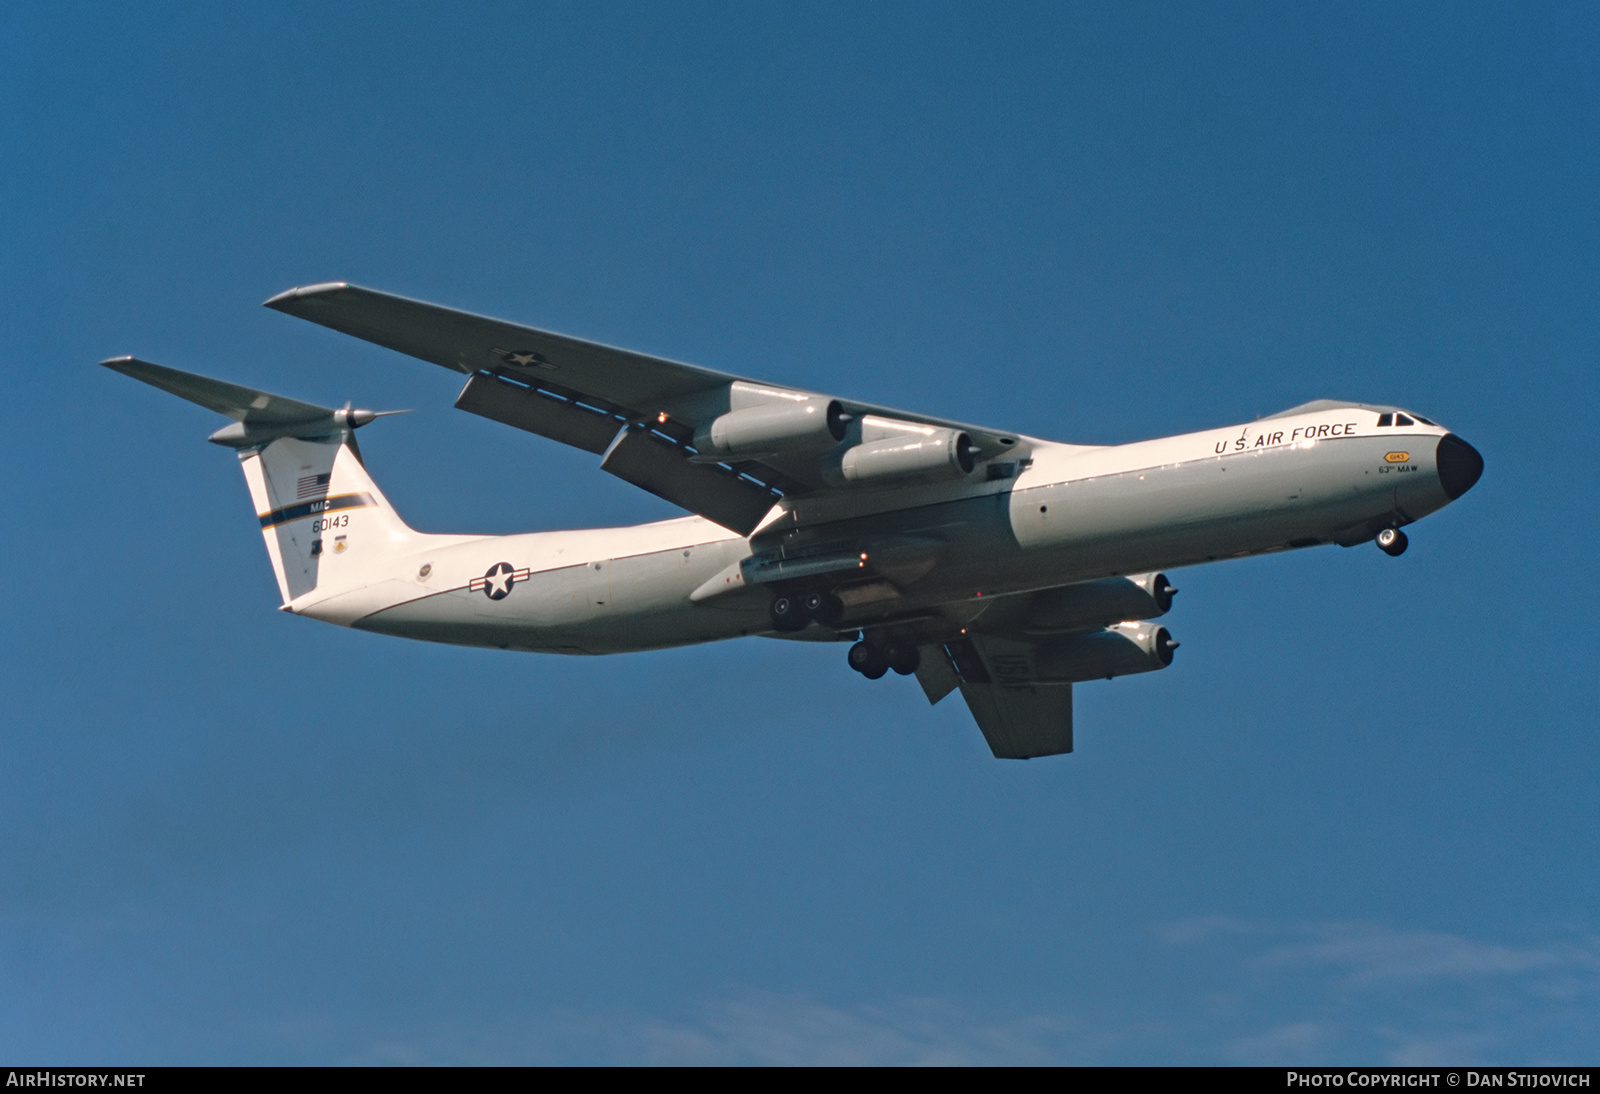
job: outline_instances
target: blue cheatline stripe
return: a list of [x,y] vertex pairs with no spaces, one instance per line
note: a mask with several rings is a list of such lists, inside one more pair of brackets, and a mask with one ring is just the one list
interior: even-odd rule
[[267,529],[278,525],[325,512],[375,506],[375,501],[369,493],[356,493],[325,498],[279,509],[259,516],[261,527]]

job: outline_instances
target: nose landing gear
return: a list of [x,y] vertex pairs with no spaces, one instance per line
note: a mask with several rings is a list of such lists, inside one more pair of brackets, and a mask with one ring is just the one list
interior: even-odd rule
[[1408,539],[1404,532],[1396,528],[1386,528],[1379,532],[1375,538],[1376,545],[1387,554],[1391,556],[1397,557],[1404,553],[1408,546]]

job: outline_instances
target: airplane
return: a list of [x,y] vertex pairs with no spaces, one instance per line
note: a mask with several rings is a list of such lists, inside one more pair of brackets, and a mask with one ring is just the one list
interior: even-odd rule
[[368,473],[354,431],[389,412],[316,406],[124,356],[101,364],[233,419],[208,439],[237,452],[286,612],[365,631],[459,645],[562,654],[604,654],[665,648],[745,636],[848,643],[847,664],[867,678],[913,674],[932,704],[959,690],[996,758],[1028,759],[1073,751],[1073,684],[1166,668],[1178,644],[1158,620],[1173,604],[1168,569],[1316,545],[1373,543],[1393,557],[1407,549],[1406,526],[1459,498],[1480,479],[1485,461],[1469,443],[1420,414],[1395,406],[1317,400],[1247,423],[1110,447],[1061,443],[744,378],[335,281],[289,289],[264,305],[464,375],[455,407],[599,456],[600,469],[685,509],[689,516],[635,526],[494,536],[423,534],[405,525]]

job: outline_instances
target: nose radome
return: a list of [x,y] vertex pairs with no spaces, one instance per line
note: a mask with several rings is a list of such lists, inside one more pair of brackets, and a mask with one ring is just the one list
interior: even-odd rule
[[1484,461],[1480,453],[1472,446],[1453,434],[1447,434],[1439,440],[1436,453],[1436,466],[1441,486],[1451,500],[1457,499],[1475,485],[1481,476],[1484,468]]

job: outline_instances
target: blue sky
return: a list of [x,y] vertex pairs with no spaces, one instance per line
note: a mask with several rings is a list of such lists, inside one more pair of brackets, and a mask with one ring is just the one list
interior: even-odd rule
[[[1593,1062],[1600,1037],[1600,709],[1594,624],[1600,18],[1588,4],[1522,5],[10,5],[0,15],[0,356],[5,362],[4,727],[0,734],[0,1057],[44,1063],[377,1062]],[[453,410],[449,374],[258,307],[283,287],[340,278],[740,373],[1070,441],[1104,444],[1240,421],[1323,395],[1402,404],[1447,423],[1487,456],[1480,486],[1415,529],[1406,556],[1327,548],[1178,572],[1173,669],[1078,689],[1078,752],[1028,764],[994,762],[958,702],[929,708],[912,682],[853,675],[836,648],[758,640],[608,659],[545,658],[411,644],[285,616],[239,478],[206,413],[93,366],[123,352],[320,403],[419,408],[362,436],[369,465],[405,519],[422,530],[503,532],[658,520],[674,511],[598,471],[591,457]]]

